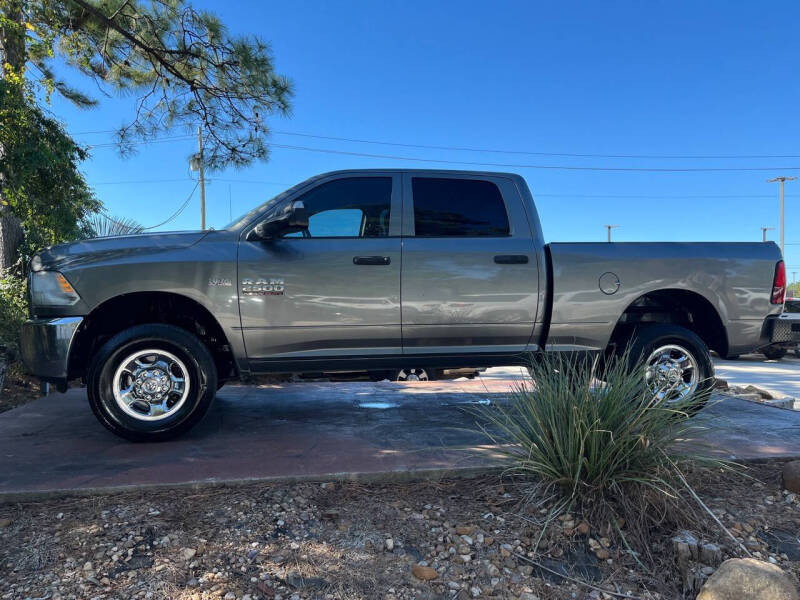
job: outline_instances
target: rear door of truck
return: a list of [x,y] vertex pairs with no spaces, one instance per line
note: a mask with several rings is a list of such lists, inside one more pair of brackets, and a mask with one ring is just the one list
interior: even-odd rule
[[517,353],[525,350],[532,333],[537,313],[539,287],[537,259],[534,242],[519,192],[512,179],[498,175],[410,172],[403,175],[403,197],[401,298],[403,353],[411,355],[430,354],[474,354]]

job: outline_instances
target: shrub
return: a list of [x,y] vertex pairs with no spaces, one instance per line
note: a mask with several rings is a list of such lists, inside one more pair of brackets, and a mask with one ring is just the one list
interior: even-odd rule
[[0,347],[5,347],[8,351],[12,358],[17,354],[21,327],[27,315],[27,305],[26,296],[27,284],[24,278],[14,274],[10,273],[0,280]]
[[599,362],[551,354],[533,358],[531,366],[532,381],[519,384],[513,392],[510,403],[493,405],[482,410],[483,430],[499,448],[509,473],[535,481],[537,498],[554,498],[547,522],[561,513],[576,510],[596,521],[617,524],[623,518],[632,537],[614,526],[627,546],[631,541],[647,554],[645,539],[650,528],[666,519],[693,512],[700,504],[686,482],[682,469],[698,463],[726,468],[730,465],[697,452],[680,443],[698,423],[687,418],[701,408],[707,398],[693,396],[671,403],[659,402],[655,392],[646,385],[644,365],[628,360],[628,356],[611,359],[600,368]]

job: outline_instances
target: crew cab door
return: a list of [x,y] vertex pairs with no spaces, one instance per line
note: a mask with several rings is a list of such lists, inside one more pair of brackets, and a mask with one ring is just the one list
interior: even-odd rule
[[293,361],[305,362],[320,359],[328,362],[325,368],[335,368],[329,360],[401,353],[400,306],[400,272],[401,260],[399,175],[371,172],[367,175],[335,175],[321,180],[313,187],[286,198],[286,202],[303,201],[309,217],[309,232],[290,233],[277,239],[240,242],[238,279],[241,321],[248,359],[253,370],[270,370],[272,362],[288,365]]
[[539,287],[537,257],[531,232],[519,192],[511,179],[499,176],[423,173],[415,173],[404,174],[404,194],[402,296],[403,347],[405,354],[473,354],[518,353],[526,350],[536,319]]

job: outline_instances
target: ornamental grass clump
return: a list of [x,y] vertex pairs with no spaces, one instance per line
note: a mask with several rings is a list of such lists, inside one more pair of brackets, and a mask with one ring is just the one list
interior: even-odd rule
[[[579,512],[591,521],[612,525],[626,547],[637,546],[648,554],[646,539],[652,528],[668,521],[684,526],[696,524],[701,513],[713,519],[686,481],[684,470],[698,464],[727,469],[731,466],[681,442],[694,429],[701,427],[697,417],[689,418],[700,410],[708,400],[708,391],[668,402],[662,401],[664,390],[654,390],[648,385],[645,366],[626,355],[603,362],[551,354],[532,359],[530,380],[518,384],[508,403],[497,403],[482,411],[482,429],[495,443],[505,462],[507,474],[521,477],[533,484],[532,500],[548,506],[547,522],[564,512]],[[626,522],[625,533],[618,526]],[[635,558],[641,555],[631,550]]]

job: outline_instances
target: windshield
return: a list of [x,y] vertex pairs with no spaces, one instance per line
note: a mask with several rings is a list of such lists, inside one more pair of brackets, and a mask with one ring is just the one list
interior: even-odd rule
[[291,195],[300,187],[308,184],[310,180],[305,180],[291,187],[242,215],[224,227],[227,230],[238,230],[246,225],[256,218],[259,214],[264,213],[264,217],[266,218],[279,207],[281,206],[284,199]]

